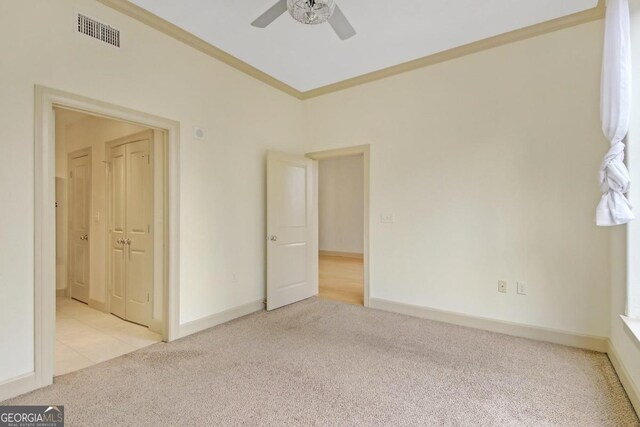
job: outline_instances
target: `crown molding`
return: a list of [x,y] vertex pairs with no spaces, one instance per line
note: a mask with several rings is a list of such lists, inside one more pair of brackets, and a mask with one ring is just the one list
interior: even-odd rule
[[298,99],[303,99],[303,93],[256,68],[175,25],[126,0],[96,0],[99,2],[138,21],[171,37],[228,65],[264,83],[290,95]]
[[260,81],[300,100],[305,100],[343,90],[443,62],[497,47],[560,30],[602,19],[605,13],[605,0],[599,0],[596,7],[583,11],[509,32],[393,66],[308,91],[302,92],[271,76],[171,23],[126,0],[96,0],[99,2],[196,49]]
[[599,0],[598,5],[594,8],[509,32],[451,49],[386,68],[302,93],[302,99],[309,99],[361,85],[425,67],[444,62],[497,47],[586,23],[604,18],[605,0]]

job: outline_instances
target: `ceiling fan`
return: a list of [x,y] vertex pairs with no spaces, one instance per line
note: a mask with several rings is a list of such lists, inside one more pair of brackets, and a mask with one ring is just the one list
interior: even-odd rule
[[250,24],[259,28],[264,28],[270,24],[287,11],[297,21],[305,24],[309,24],[313,25],[328,22],[341,40],[345,40],[354,36],[356,32],[334,0],[280,0]]

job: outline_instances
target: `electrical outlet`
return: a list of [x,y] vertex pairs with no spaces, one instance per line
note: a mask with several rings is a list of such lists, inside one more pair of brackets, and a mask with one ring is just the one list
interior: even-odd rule
[[498,291],[502,293],[507,293],[507,281],[501,280],[499,280],[498,283]]
[[526,282],[518,281],[517,284],[517,294],[520,295],[527,295],[527,287],[528,287]]

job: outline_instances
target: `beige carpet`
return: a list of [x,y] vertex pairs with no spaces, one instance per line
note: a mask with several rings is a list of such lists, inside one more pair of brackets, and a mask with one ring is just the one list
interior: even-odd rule
[[257,313],[169,344],[160,343],[116,359],[56,378],[55,384],[3,404],[64,404],[68,426],[249,425],[270,425],[507,426],[634,426],[640,425],[606,355],[342,304],[313,299],[270,313]]

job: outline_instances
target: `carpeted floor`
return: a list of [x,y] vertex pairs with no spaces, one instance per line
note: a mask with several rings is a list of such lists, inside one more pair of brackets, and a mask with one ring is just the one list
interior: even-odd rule
[[257,313],[169,344],[161,343],[56,379],[54,385],[8,401],[3,404],[64,404],[68,426],[248,425],[485,426],[639,426],[639,422],[606,355],[368,309],[362,307],[312,299],[269,313]]

